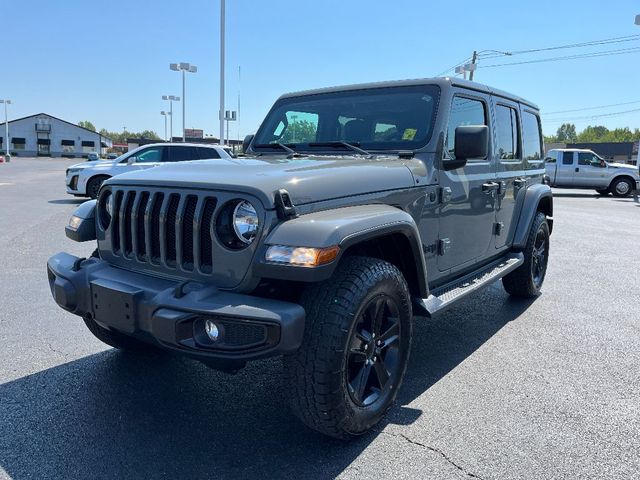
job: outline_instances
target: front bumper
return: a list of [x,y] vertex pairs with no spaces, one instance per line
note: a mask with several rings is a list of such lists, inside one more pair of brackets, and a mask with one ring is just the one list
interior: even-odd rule
[[85,194],[85,183],[78,172],[75,172],[67,174],[65,182],[66,186],[66,191],[70,194],[81,195]]
[[[304,309],[297,304],[253,296],[221,291],[215,287],[195,282],[182,282],[136,273],[115,267],[98,258],[81,259],[66,253],[58,253],[49,259],[47,264],[48,278],[52,294],[57,304],[76,315],[93,319],[102,326],[205,361],[227,360],[241,362],[292,352],[298,349],[302,341],[305,319]],[[204,334],[203,325],[206,319],[216,322],[222,333],[220,340],[214,343]]]

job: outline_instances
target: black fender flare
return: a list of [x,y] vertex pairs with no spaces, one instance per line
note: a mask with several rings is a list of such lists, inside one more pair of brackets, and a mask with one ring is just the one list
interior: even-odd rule
[[[258,260],[254,268],[254,274],[258,277],[307,282],[316,282],[325,280],[330,278],[343,255],[348,249],[364,242],[391,235],[401,235],[407,240],[410,250],[402,254],[411,256],[411,264],[416,270],[417,289],[424,298],[428,296],[427,273],[419,231],[413,218],[406,212],[398,208],[384,204],[350,206],[310,213],[279,223],[268,235],[258,252]],[[265,262],[265,251],[272,245],[325,248],[336,245],[340,247],[338,257],[328,264],[313,268],[270,263]]]
[[519,251],[525,249],[530,229],[536,215],[540,211],[546,215],[549,223],[551,233],[553,224],[553,197],[551,189],[548,185],[542,184],[536,184],[528,187],[525,193],[520,210],[517,226],[514,234],[512,246],[513,250]]

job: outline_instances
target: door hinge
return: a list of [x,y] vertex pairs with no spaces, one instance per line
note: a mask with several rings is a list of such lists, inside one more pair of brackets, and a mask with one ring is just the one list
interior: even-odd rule
[[503,233],[505,226],[506,225],[502,222],[496,222],[498,223],[494,223],[494,235],[499,236]]
[[449,238],[443,238],[438,241],[438,255],[442,256],[446,254],[446,253],[451,247],[451,242]]
[[442,187],[440,190],[440,203],[444,204],[449,202],[451,199],[452,195],[452,191],[450,187]]

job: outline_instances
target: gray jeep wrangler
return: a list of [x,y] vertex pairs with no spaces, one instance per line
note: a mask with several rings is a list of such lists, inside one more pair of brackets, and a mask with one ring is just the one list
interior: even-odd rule
[[518,297],[537,297],[546,273],[552,224],[552,193],[542,181],[545,169],[538,107],[524,99],[478,84],[447,77],[331,88],[280,96],[255,135],[245,139],[245,158],[188,162],[120,175],[103,183],[98,199],[79,205],[65,230],[74,241],[97,241],[97,250],[87,259],[59,252],[48,260],[48,275],[53,297],[61,307],[83,318],[90,331],[103,342],[123,350],[158,348],[185,354],[218,369],[235,371],[251,360],[283,354],[286,385],[293,411],[305,424],[325,434],[343,438],[364,433],[376,424],[394,401],[406,371],[410,351],[414,315],[431,316],[478,289],[501,278],[507,292]]

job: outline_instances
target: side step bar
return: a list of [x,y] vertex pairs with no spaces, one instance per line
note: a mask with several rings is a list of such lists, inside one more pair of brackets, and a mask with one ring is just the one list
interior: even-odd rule
[[523,264],[524,258],[522,253],[515,253],[498,260],[484,267],[450,283],[434,289],[427,299],[415,299],[417,306],[430,316],[449,307],[457,301],[503,277]]

